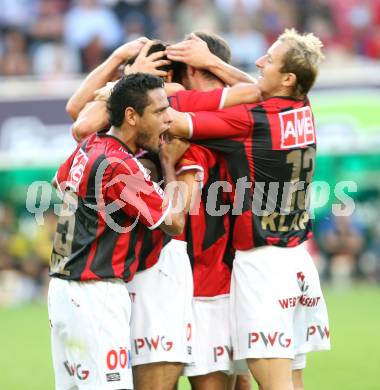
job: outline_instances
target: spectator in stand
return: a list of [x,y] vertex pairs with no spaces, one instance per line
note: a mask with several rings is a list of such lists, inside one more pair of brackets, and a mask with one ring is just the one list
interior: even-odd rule
[[32,22],[29,27],[29,35],[34,44],[38,44],[48,42],[56,42],[62,40],[64,28],[64,23],[63,14],[66,10],[62,0],[40,0],[36,8],[37,12],[35,19]]
[[1,0],[0,25],[0,27],[13,27],[17,29],[22,30],[27,26],[30,21],[34,9],[39,0]]
[[330,278],[334,282],[346,282],[354,277],[358,276],[358,259],[363,250],[365,241],[364,239],[365,235],[364,229],[361,223],[353,217],[343,216],[334,216],[332,213],[329,218],[323,219],[319,226],[319,246],[325,254],[327,258],[326,278]]
[[267,49],[267,44],[264,35],[250,27],[250,20],[246,17],[242,17],[238,19],[230,19],[231,29],[230,33],[226,34],[226,40],[228,41],[231,48],[232,56],[232,63],[239,68],[247,72],[255,72],[256,68],[254,64],[255,60],[265,53]]
[[174,42],[181,38],[180,37],[178,23],[174,20],[173,15],[174,6],[173,4],[173,0],[170,1],[170,6],[167,6],[168,2],[165,0],[152,0],[149,6],[149,12],[151,16],[152,22],[152,30],[153,28],[152,36],[156,37],[160,37],[161,40],[165,42]]
[[260,25],[260,30],[265,34],[268,44],[275,40],[278,35],[287,27],[295,26],[295,9],[294,5],[290,2],[284,2],[273,0],[262,0],[261,5],[257,10],[256,19]]
[[184,35],[192,31],[202,30],[201,31],[217,33],[218,31],[218,23],[217,10],[209,0],[184,0],[179,6],[177,10],[176,17],[177,27],[181,35]]
[[0,58],[0,74],[7,76],[21,76],[26,75],[31,73],[31,64],[27,54],[27,43],[25,35],[19,30],[13,28],[7,30],[4,35],[2,55]]
[[138,11],[134,11],[127,14],[123,21],[124,37],[123,41],[129,41],[134,40],[142,36],[149,36],[149,30],[146,25],[148,25],[147,20],[144,15]]
[[114,13],[108,8],[99,5],[98,0],[76,0],[76,5],[69,10],[65,16],[64,29],[65,43],[82,51],[84,64],[82,71],[87,72],[103,60],[110,50],[118,46],[122,39],[122,29],[118,20]]
[[79,73],[81,70],[81,60],[79,56],[79,52],[74,48],[63,44],[63,39],[64,23],[63,12],[67,10],[67,2],[60,0],[40,0],[38,7],[38,12],[36,17],[29,29],[29,34],[32,40],[32,47],[33,73],[44,78],[53,78],[65,77],[69,74]]

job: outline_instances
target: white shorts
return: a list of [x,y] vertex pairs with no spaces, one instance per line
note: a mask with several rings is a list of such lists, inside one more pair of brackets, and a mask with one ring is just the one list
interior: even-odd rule
[[292,362],[292,369],[295,370],[302,370],[306,368],[307,356],[306,354],[297,354]]
[[232,347],[229,320],[229,296],[225,295],[213,298],[193,298],[193,304],[194,326],[193,340],[194,348],[194,362],[185,366],[183,375],[188,376],[193,376],[204,375],[212,372],[221,371],[228,373],[231,371],[233,362],[232,359]]
[[162,250],[158,261],[153,267],[137,273],[132,281],[127,284],[132,303],[131,331],[132,349],[132,366],[158,362],[179,362],[188,363],[192,361],[192,309],[193,283],[191,266],[186,249],[186,242],[172,239]]
[[267,246],[247,251],[237,251],[233,266],[231,289],[231,330],[234,353],[234,359],[259,358],[289,358],[294,359],[296,355],[318,350],[330,350],[329,325],[327,311],[320,285],[318,273],[311,257],[304,247],[284,248],[272,246]]
[[48,307],[51,330],[52,353],[56,384],[56,390],[82,389],[91,390],[104,390],[129,389],[133,388],[131,361],[130,330],[129,325],[131,310],[130,298],[125,283],[121,280],[90,281],[84,282],[62,280],[58,278],[52,278],[49,285],[48,300]]

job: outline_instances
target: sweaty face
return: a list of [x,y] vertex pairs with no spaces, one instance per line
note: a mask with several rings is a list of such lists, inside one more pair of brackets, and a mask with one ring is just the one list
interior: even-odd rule
[[169,103],[164,89],[160,88],[149,91],[148,93],[150,104],[145,109],[142,116],[138,116],[136,140],[137,146],[149,151],[158,152],[160,144],[160,138],[163,133],[169,130],[172,119],[168,111]]
[[256,63],[259,72],[258,85],[262,92],[263,97],[266,99],[273,96],[279,96],[288,94],[284,90],[283,82],[286,74],[279,72],[283,64],[283,57],[289,48],[289,44],[278,41],[276,41],[268,50],[266,54],[258,59]]

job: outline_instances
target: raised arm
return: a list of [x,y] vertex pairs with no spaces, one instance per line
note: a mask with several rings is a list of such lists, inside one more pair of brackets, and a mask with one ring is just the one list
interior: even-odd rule
[[142,37],[127,43],[121,46],[117,49],[100,65],[91,72],[84,80],[69,100],[66,106],[66,110],[74,121],[76,120],[80,112],[88,102],[92,101],[94,96],[94,92],[116,77],[118,68],[129,59],[137,55],[148,40],[147,38]]
[[191,34],[191,38],[174,45],[169,46],[166,50],[166,54],[169,59],[175,61],[182,62],[193,67],[208,70],[220,79],[227,85],[234,85],[238,83],[255,83],[256,79],[244,72],[228,64],[210,52],[206,42],[201,39],[194,34]]

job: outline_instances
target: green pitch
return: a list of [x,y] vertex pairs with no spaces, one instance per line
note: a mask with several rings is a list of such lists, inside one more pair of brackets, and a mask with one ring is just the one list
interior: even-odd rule
[[[380,390],[380,305],[380,287],[359,286],[348,290],[339,291],[329,288],[325,288],[325,294],[329,309],[332,343],[333,348],[331,352],[322,352],[309,355],[305,379],[306,383],[305,390]],[[10,309],[0,308],[0,390],[54,390],[52,368],[50,354],[49,328],[46,307],[42,305],[29,305]],[[189,389],[188,385],[183,380],[181,390]]]

